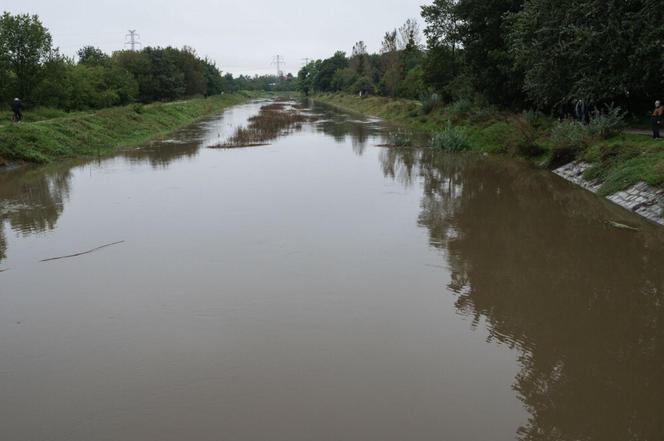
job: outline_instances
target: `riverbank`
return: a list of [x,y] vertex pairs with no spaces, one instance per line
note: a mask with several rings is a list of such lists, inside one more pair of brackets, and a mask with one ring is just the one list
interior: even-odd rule
[[256,96],[250,93],[238,93],[219,96],[166,103],[159,103],[147,105],[135,104],[130,106],[111,108],[93,112],[78,112],[74,114],[38,121],[0,127],[0,165],[15,162],[48,163],[61,159],[82,156],[104,155],[112,153],[119,148],[134,146],[164,136],[205,116],[219,112],[230,106],[241,104]]
[[[410,130],[422,131],[431,137],[442,134],[454,140],[456,145],[464,145],[460,149],[491,154],[504,154],[526,158],[540,166],[555,170],[575,161],[584,164],[582,172],[572,182],[585,181],[585,187],[616,202],[624,199],[613,196],[629,193],[636,189],[648,188],[652,189],[646,202],[657,215],[647,217],[660,223],[664,222],[664,195],[664,141],[651,139],[646,133],[624,132],[593,133],[579,124],[560,123],[555,120],[533,112],[515,114],[488,107],[477,107],[467,102],[461,102],[446,106],[437,106],[428,113],[424,112],[422,104],[418,101],[377,97],[362,98],[343,94],[325,94],[314,96],[315,100],[349,111],[375,116]],[[636,212],[630,204],[620,204],[626,208]],[[565,178],[566,173],[558,173]]]

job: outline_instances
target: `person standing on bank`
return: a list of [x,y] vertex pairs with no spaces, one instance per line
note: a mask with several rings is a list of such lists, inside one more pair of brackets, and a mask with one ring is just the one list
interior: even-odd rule
[[20,99],[19,98],[15,98],[11,105],[12,110],[14,115],[14,122],[18,123],[22,121],[23,117],[22,112],[22,103]]
[[660,130],[662,122],[662,119],[664,115],[664,108],[661,104],[661,101],[657,100],[655,104],[655,109],[652,115],[652,119],[653,139],[659,139],[661,138],[660,134]]
[[590,115],[589,108],[585,101],[581,99],[578,99],[575,105],[575,114],[577,121],[583,124],[588,124],[590,119]]

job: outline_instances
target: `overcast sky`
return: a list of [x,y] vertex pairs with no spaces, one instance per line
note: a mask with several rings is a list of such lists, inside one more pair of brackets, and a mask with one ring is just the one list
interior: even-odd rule
[[180,47],[187,45],[194,47],[201,56],[207,56],[214,60],[223,71],[238,74],[269,73],[276,69],[270,65],[274,55],[279,54],[285,58],[286,65],[283,71],[297,73],[304,58],[323,58],[331,56],[335,50],[340,49],[350,53],[354,42],[364,39],[370,51],[377,51],[384,32],[399,26],[408,18],[419,18],[420,6],[430,0],[333,0],[329,1],[285,0],[146,0],[22,0],[14,2],[6,0],[1,9],[14,13],[37,14],[53,36],[55,45],[66,55],[74,55],[79,47],[92,44],[108,52],[123,48],[128,29],[137,29],[143,45]]

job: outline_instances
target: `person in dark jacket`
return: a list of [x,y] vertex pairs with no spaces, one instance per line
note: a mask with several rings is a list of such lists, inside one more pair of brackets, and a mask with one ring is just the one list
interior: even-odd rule
[[583,99],[578,99],[575,105],[575,114],[577,121],[583,124],[588,124],[590,120],[590,108]]
[[22,112],[22,103],[20,99],[19,98],[15,98],[11,105],[12,110],[14,114],[14,121],[18,123],[22,121],[23,117]]
[[660,134],[660,130],[662,122],[662,119],[664,115],[664,107],[662,107],[661,103],[658,99],[655,104],[655,109],[652,115],[652,119],[653,139],[657,139],[661,138]]

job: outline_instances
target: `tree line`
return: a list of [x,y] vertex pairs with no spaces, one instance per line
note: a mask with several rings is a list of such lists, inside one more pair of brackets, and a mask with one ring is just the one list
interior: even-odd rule
[[551,112],[563,112],[579,99],[596,106],[613,103],[633,112],[649,106],[661,92],[664,85],[664,10],[651,0],[559,0],[553,3],[548,0],[436,0],[420,9],[426,26],[421,34],[416,20],[408,20],[401,28],[385,33],[379,54],[367,54],[365,42],[356,43],[349,57],[341,50],[328,59],[311,62],[299,72],[300,88],[305,93],[339,91],[408,98],[419,98],[436,94],[446,101],[470,99],[511,109],[533,108]]
[[58,48],[54,46],[52,36],[36,15],[21,14],[15,15],[5,12],[0,18],[0,100],[7,102],[18,96],[29,106],[46,106],[70,111],[102,108],[138,102],[144,103],[175,100],[196,96],[211,96],[241,90],[285,89],[294,87],[292,77],[280,79],[275,76],[234,78],[231,74],[223,74],[213,61],[199,57],[193,48],[147,47],[139,51],[120,50],[109,55],[92,46],[85,46],[78,51],[76,60],[61,54]]

